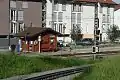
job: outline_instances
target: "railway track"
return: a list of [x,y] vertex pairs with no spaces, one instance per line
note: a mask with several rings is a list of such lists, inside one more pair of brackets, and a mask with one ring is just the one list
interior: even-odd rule
[[38,76],[25,79],[23,80],[52,80],[62,77],[74,74],[78,73],[83,72],[89,69],[91,65],[86,65],[78,67],[65,70],[63,70],[55,72],[42,75]]
[[102,55],[100,56],[105,55],[114,55],[120,53],[120,50],[116,50],[118,51],[106,51],[94,53],[90,52],[78,53],[80,52],[74,53],[70,54],[72,53],[64,54],[56,54],[51,56],[61,56],[65,57],[70,56],[75,56],[79,55],[80,56],[92,55],[96,54],[94,55]]

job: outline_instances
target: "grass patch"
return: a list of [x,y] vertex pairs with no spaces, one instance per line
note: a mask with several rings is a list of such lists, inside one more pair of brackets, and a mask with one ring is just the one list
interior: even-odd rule
[[65,58],[65,59],[54,57],[43,56],[31,57],[21,56],[13,54],[6,55],[0,54],[0,79],[9,77],[19,75],[27,74],[36,72],[40,72],[48,70],[62,68],[66,67],[77,66],[85,64],[87,64],[90,62],[88,61],[82,60],[74,58]]
[[116,56],[111,58],[106,59],[101,62],[97,63],[95,63],[91,70],[87,71],[89,72],[84,73],[78,77],[77,77],[73,80],[120,80],[120,66],[119,62],[120,60],[120,56]]

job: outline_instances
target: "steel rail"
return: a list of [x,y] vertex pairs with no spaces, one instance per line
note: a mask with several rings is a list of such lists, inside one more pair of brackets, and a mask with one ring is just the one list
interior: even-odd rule
[[74,53],[70,54],[72,53],[66,54],[59,54],[55,55],[57,54],[51,56],[61,56],[66,57],[64,56],[69,56],[82,55],[80,56],[85,55],[94,55],[92,54],[101,55],[108,55],[120,53],[120,50],[116,51],[106,51],[94,53],[90,52],[79,53],[81,52]]
[[25,80],[52,80],[62,77],[74,74],[78,73],[83,72],[89,69],[91,65],[87,65],[73,69],[66,70],[55,72],[42,75],[30,78],[24,79]]

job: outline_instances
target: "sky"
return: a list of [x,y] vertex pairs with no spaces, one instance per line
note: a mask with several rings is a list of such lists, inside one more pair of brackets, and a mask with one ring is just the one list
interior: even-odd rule
[[112,0],[118,3],[120,3],[120,0]]

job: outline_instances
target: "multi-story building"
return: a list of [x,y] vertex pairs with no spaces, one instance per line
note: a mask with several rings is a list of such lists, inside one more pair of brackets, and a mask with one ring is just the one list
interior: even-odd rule
[[11,1],[7,0],[2,0],[0,3],[0,15],[1,13],[0,18],[1,16],[0,23],[1,27],[0,32],[0,36],[6,36],[10,33],[11,35],[19,32],[24,26],[29,27],[31,24],[34,28],[34,26],[37,27],[41,27],[42,23],[42,2],[41,2],[37,0],[9,0]]
[[120,4],[119,4],[115,6],[114,19],[114,24],[118,26],[120,30]]
[[[51,0],[47,0],[46,5],[46,27],[50,27],[57,31],[62,33],[65,34],[70,34],[72,29],[74,28],[77,29],[81,29],[82,31],[82,32],[84,39],[85,37],[89,38],[93,38],[94,28],[95,12],[95,5],[97,2],[98,6],[98,13],[99,23],[99,27],[101,35],[101,40],[107,40],[106,30],[109,26],[114,24],[114,6],[117,4],[111,0],[85,0],[63,1],[57,1],[55,0],[53,3]],[[66,42],[70,42],[71,40],[71,38],[70,37],[66,37],[65,40]],[[59,40],[63,40],[64,38],[60,37],[62,38],[58,38]]]
[[[1,0],[0,3],[0,29],[1,27],[0,32],[0,38],[7,38],[10,34],[10,37],[15,34],[21,31],[22,29],[23,31],[25,27],[35,26],[36,27],[41,27],[42,25],[42,4],[41,0]],[[1,42],[0,44],[4,43],[2,44],[8,44],[8,40],[7,43],[6,42],[2,42],[0,41]]]

